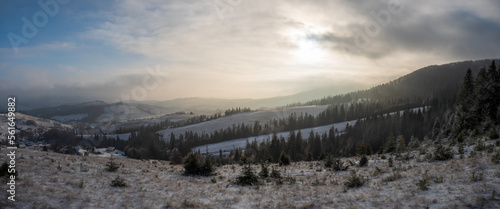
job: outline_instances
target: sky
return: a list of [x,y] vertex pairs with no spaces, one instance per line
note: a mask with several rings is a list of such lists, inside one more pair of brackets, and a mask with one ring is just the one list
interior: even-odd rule
[[112,101],[133,100],[165,100],[190,97],[223,98],[229,99],[283,96],[325,87],[349,91],[368,88],[397,78],[425,66],[467,60],[498,58],[500,54],[500,2],[495,0],[475,1],[458,0],[428,1],[394,0],[388,1],[304,0],[152,0],[146,1],[124,0],[119,1],[79,0],[25,0],[13,1],[1,0],[0,7],[0,94],[3,98],[12,95],[23,101],[46,103],[67,103],[96,100]]

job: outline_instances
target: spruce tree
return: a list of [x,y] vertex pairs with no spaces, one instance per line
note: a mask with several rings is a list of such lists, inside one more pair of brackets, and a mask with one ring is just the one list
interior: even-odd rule
[[485,68],[482,68],[479,72],[477,77],[475,81],[475,86],[474,90],[475,98],[473,108],[473,114],[475,121],[476,121],[480,124],[482,123],[486,115],[487,106],[486,106],[489,99],[489,95],[485,92],[487,92],[487,84],[488,80],[486,70]]
[[437,139],[439,136],[441,128],[441,125],[439,117],[438,116],[435,120],[432,130],[432,137],[433,139]]
[[172,132],[170,136],[169,146],[170,150],[173,150],[175,147],[175,141],[176,141],[174,133]]
[[361,160],[360,158],[359,166],[362,167],[366,166],[368,164],[368,160],[366,156],[367,155],[362,155]]
[[[184,167],[185,171],[184,174],[187,175],[194,175],[209,176],[214,174],[215,168],[213,167],[209,156],[203,159],[203,157],[198,153],[194,153],[190,152],[187,156],[184,161]],[[204,159],[203,164],[201,164],[201,163]]]
[[259,172],[259,176],[263,178],[267,178],[269,175],[269,170],[268,168],[269,166],[266,161],[266,164],[265,162],[261,162],[261,171]]
[[474,105],[474,96],[475,98],[474,89],[474,83],[472,73],[469,67],[464,78],[461,89],[458,95],[456,110],[452,132],[452,136],[457,137],[462,130],[468,130],[472,129],[475,125],[474,120],[472,109]]
[[284,151],[282,151],[279,158],[279,164],[280,166],[285,165],[283,166],[290,165],[290,160],[289,156],[286,155]]
[[200,175],[205,176],[210,176],[214,174],[215,170],[215,169],[212,164],[210,158],[210,156],[207,156],[204,163],[200,169]]
[[406,148],[405,145],[405,140],[403,135],[400,135],[398,138],[397,144],[397,148],[396,149],[398,153],[404,152]]
[[184,166],[186,176],[187,175],[199,175],[200,173],[200,167],[197,155],[191,152],[191,153],[188,154],[184,161]]
[[238,177],[237,175],[236,181],[235,183],[239,185],[245,186],[248,185],[255,185],[259,183],[258,178],[258,177],[254,172],[251,166],[247,164],[247,165],[244,166],[242,172]]
[[321,137],[316,132],[316,134],[313,141],[312,149],[313,159],[315,160],[319,160],[321,155],[323,154],[321,139]]
[[111,155],[109,160],[106,164],[106,170],[112,172],[114,172],[118,170],[119,166],[118,164],[114,162],[114,160],[113,155]]
[[271,139],[270,151],[272,156],[273,162],[278,162],[280,151],[280,143],[277,136],[276,132],[274,132]]
[[177,165],[182,163],[182,158],[181,154],[177,148],[175,148],[171,151],[169,160],[171,161],[171,164]]
[[385,152],[388,153],[394,152],[396,149],[396,144],[394,136],[391,134],[387,143],[386,142]]
[[367,155],[368,153],[368,149],[364,141],[365,140],[363,140],[358,147],[357,152],[358,155]]
[[330,168],[332,167],[334,162],[333,163],[334,159],[333,157],[330,153],[330,156],[329,154],[325,161],[325,166],[326,168]]
[[497,69],[495,62],[496,61],[492,61],[491,65],[489,67],[487,75],[488,77],[487,79],[486,90],[485,94],[487,94],[486,107],[486,115],[492,122],[496,123],[498,122],[497,118],[498,108],[500,104],[500,76],[496,69]]
[[420,146],[420,142],[418,138],[414,136],[411,136],[410,143],[409,141],[408,148],[412,149],[416,149]]

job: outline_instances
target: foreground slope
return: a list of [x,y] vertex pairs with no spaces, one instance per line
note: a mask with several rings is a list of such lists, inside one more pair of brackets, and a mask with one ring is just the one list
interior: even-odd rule
[[[231,183],[241,171],[241,165],[228,165],[217,168],[217,174],[212,177],[194,177],[182,175],[183,170],[181,166],[171,165],[166,161],[145,161],[129,159],[114,159],[122,166],[116,173],[105,171],[105,165],[108,159],[60,154],[29,150],[18,150],[18,159],[19,177],[17,181],[17,202],[7,201],[6,192],[0,192],[0,204],[4,208],[157,208],[165,207],[200,208],[315,208],[319,207],[332,208],[494,208],[500,208],[500,165],[492,163],[491,156],[500,151],[500,146],[495,146],[492,153],[485,151],[474,151],[474,145],[466,146],[463,160],[456,153],[453,160],[443,161],[430,161],[425,158],[434,148],[427,145],[422,145],[423,154],[415,151],[393,156],[395,165],[388,168],[388,161],[378,156],[371,156],[367,167],[358,167],[352,166],[349,170],[354,170],[368,182],[358,188],[346,188],[344,184],[351,174],[347,171],[334,172],[325,168],[323,162],[298,162],[286,167],[273,166],[281,171],[283,184],[277,184],[275,180],[262,180],[262,185],[242,187]],[[118,176],[123,178],[128,187],[112,187],[109,183]],[[428,183],[428,190],[422,190],[416,183],[424,178]],[[356,162],[357,158],[343,158],[344,162]],[[486,141],[486,145],[498,144],[498,140]],[[3,147],[0,154],[5,156],[7,150]],[[2,184],[1,191],[6,191],[6,184]],[[254,170],[260,170],[258,165],[253,165]]]

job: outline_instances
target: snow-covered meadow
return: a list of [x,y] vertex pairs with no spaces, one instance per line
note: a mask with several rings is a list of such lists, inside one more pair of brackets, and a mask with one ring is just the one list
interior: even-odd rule
[[290,116],[290,114],[294,113],[298,115],[307,113],[311,115],[316,116],[323,111],[329,106],[325,105],[321,106],[307,106],[290,108],[280,109],[273,109],[250,112],[241,113],[219,118],[215,120],[212,120],[196,124],[175,128],[162,130],[157,133],[162,135],[164,140],[168,140],[172,132],[177,136],[183,134],[187,131],[200,134],[205,133],[210,133],[216,130],[224,129],[230,127],[234,124],[242,123],[247,124],[253,125],[255,121],[259,121],[261,125],[267,122],[272,119],[276,119],[283,118]]

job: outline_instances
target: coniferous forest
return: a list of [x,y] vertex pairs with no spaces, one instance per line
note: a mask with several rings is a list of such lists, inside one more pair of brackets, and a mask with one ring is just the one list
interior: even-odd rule
[[[500,90],[499,73],[494,60],[470,61],[439,66],[430,66],[391,82],[364,91],[360,91],[309,102],[308,104],[329,104],[328,108],[316,116],[305,114],[292,114],[284,118],[271,120],[264,123],[244,124],[234,124],[230,127],[203,134],[187,132],[178,136],[171,134],[164,142],[156,132],[165,126],[153,125],[137,129],[125,143],[116,143],[116,139],[109,139],[108,143],[125,150],[126,155],[133,158],[173,160],[180,162],[182,158],[192,151],[192,147],[240,138],[249,138],[245,148],[233,150],[229,156],[218,156],[226,162],[239,162],[242,158],[258,162],[265,161],[278,162],[280,153],[284,153],[290,157],[292,161],[315,160],[325,159],[328,155],[339,156],[354,156],[362,146],[367,154],[393,152],[398,144],[406,146],[417,144],[425,140],[437,141],[445,139],[460,143],[466,137],[489,134],[499,122]],[[337,123],[345,121],[357,121],[352,125],[348,125],[342,133],[332,128],[328,133],[320,135],[313,132],[303,133],[295,130]],[[276,135],[261,143],[252,141],[252,136],[288,131],[290,135],[286,138]],[[238,108],[225,111],[227,115],[250,110],[246,108]]]

